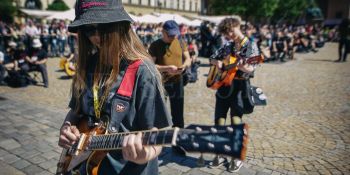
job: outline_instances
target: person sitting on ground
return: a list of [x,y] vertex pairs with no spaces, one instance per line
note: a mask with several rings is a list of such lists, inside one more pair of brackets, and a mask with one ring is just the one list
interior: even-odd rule
[[27,57],[26,55],[26,60],[28,64],[28,68],[27,66],[26,68],[22,67],[28,71],[38,71],[41,73],[44,85],[44,87],[48,88],[48,77],[46,63],[48,59],[47,53],[43,48],[42,50],[42,45],[39,39],[34,39],[33,41],[32,48],[29,52]]
[[277,33],[277,37],[273,40],[272,46],[273,54],[275,55],[275,59],[280,59],[281,62],[285,62],[284,58],[287,52],[287,47],[288,49],[287,43],[282,32],[282,31],[279,30]]

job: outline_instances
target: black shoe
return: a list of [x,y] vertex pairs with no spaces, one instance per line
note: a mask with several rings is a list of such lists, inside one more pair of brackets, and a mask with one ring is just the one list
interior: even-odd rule
[[7,83],[4,81],[0,81],[0,86],[7,86]]
[[44,84],[44,87],[47,88],[48,88],[48,84]]
[[172,152],[180,156],[186,156],[186,153],[181,147],[177,146],[172,146]]

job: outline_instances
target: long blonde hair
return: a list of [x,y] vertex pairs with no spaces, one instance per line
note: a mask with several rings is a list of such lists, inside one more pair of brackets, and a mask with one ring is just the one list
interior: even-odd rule
[[[121,59],[125,59],[128,61],[132,61],[138,59],[147,59],[151,58],[147,51],[138,37],[131,28],[130,22],[126,21],[108,24],[108,27],[99,32],[100,39],[99,58],[96,64],[94,75],[93,85],[97,85],[99,87],[104,87],[104,95],[108,94],[111,86],[116,80],[119,73],[119,68]],[[75,98],[75,112],[78,112],[80,108],[80,98],[83,92],[87,87],[87,71],[86,71],[88,64],[91,64],[91,60],[87,60],[93,55],[92,51],[94,47],[87,36],[84,35],[80,29],[78,32],[78,56],[76,68],[76,73],[73,78],[72,89],[72,97]]]

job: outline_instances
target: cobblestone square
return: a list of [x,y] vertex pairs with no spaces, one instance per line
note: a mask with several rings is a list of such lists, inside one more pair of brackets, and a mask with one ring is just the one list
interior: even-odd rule
[[[337,57],[337,43],[327,43],[325,47],[321,49],[317,53],[297,54],[297,60],[289,61],[283,64],[275,63],[262,64],[257,70],[251,84],[262,87],[268,99],[268,105],[264,107],[256,107],[252,114],[243,117],[244,122],[248,123],[250,127],[247,158],[243,167],[237,174],[253,175],[274,174],[350,174],[350,62],[338,63],[333,62]],[[71,80],[65,78],[65,73],[58,70],[58,57],[48,60],[49,88],[38,86],[17,89],[0,86],[0,174],[6,175],[25,174],[31,175],[38,174],[54,174],[61,149],[57,146],[59,128],[68,110],[69,97]],[[214,91],[207,88],[205,84],[208,68],[206,59],[201,59],[203,66],[199,68],[199,80],[194,84],[187,85],[185,91],[185,124],[213,124],[215,98]],[[174,155],[169,147],[165,147],[160,157],[160,175],[188,175],[233,174],[226,171],[226,167],[211,169],[207,167],[198,167],[196,163],[200,154],[190,154],[185,158]],[[213,156],[205,155],[207,165]]]

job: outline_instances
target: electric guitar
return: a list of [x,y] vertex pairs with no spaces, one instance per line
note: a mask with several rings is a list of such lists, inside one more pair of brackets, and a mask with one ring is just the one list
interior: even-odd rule
[[222,60],[223,64],[222,68],[220,69],[215,65],[211,65],[208,75],[207,80],[207,87],[215,90],[219,88],[224,85],[227,86],[231,85],[232,81],[234,78],[238,69],[237,65],[242,58],[246,64],[259,64],[263,62],[264,58],[262,55],[259,55],[244,59],[239,56],[239,54],[233,54],[235,55],[230,54],[230,58]]
[[[228,126],[210,126],[192,125],[184,129],[175,128],[169,129],[161,129],[156,131],[152,130],[142,131],[142,139],[143,145],[178,145],[186,151],[191,152],[210,153],[229,156],[243,160],[245,159],[247,147],[248,135],[248,127],[245,123],[240,125]],[[89,129],[87,122],[83,121],[78,127],[81,133],[81,136],[78,142],[69,149],[63,149],[57,167],[56,175],[64,175],[80,167],[80,165],[86,160],[86,171],[88,175],[97,175],[98,169],[100,163],[109,151],[114,150],[121,149],[123,139],[126,135],[137,132],[121,133],[108,134],[106,130],[105,124],[100,123],[96,127]]]

